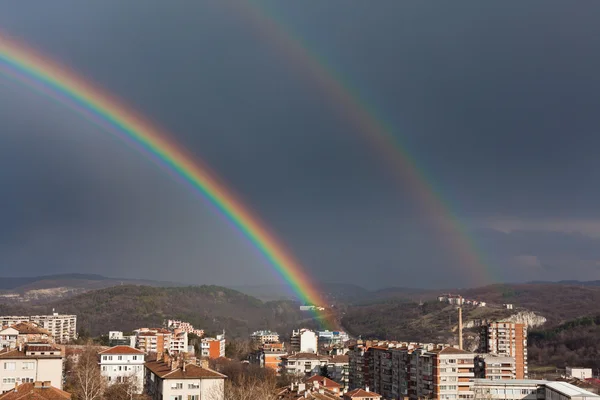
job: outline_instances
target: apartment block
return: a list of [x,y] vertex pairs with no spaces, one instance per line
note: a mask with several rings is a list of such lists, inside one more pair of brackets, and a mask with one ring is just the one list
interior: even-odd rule
[[279,374],[281,371],[281,366],[282,358],[288,355],[284,343],[265,343],[257,350],[250,354],[250,363],[260,366],[264,368],[269,368],[275,371]]
[[50,382],[50,385],[59,389],[63,388],[62,373],[63,361],[64,355],[61,348],[52,344],[26,344],[14,349],[5,349],[0,352],[0,394],[15,388],[15,385],[26,383],[32,383],[37,381]]
[[225,353],[226,341],[224,333],[213,338],[203,338],[200,343],[201,347],[201,357],[207,357],[213,359],[225,357]]
[[155,353],[160,354],[169,351],[172,334],[170,331],[160,328],[141,328],[134,331],[136,338],[136,343],[135,347],[146,353]]
[[144,371],[145,355],[143,351],[127,346],[117,346],[98,352],[101,375],[106,378],[108,385],[116,384],[128,381],[132,383],[136,388],[136,393],[141,394],[143,390],[144,382]]
[[189,334],[194,334],[200,337],[204,336],[204,329],[196,329],[191,323],[179,320],[164,320],[164,324],[168,330],[175,330],[177,329],[181,331],[187,332]]
[[516,379],[522,379],[526,378],[528,374],[527,365],[527,330],[526,325],[522,324],[502,321],[490,323],[482,328],[480,341],[481,345],[480,352],[495,354],[500,356],[511,357],[515,358],[515,375]]
[[17,316],[0,316],[0,326],[11,326],[25,322],[32,322],[49,332],[53,336],[56,343],[65,344],[73,340],[77,339],[77,315],[63,315],[53,312],[52,315]]
[[516,360],[512,357],[500,356],[493,354],[480,354],[475,357],[475,378],[497,380],[516,379]]
[[298,352],[305,353],[316,353],[318,349],[318,342],[317,335],[314,331],[307,329],[302,329],[298,330],[294,330],[291,337],[290,342],[290,349],[292,353]]
[[277,332],[273,332],[269,330],[263,330],[254,332],[251,336],[252,342],[260,346],[266,343],[279,343],[279,335]]
[[282,368],[285,369],[286,373],[292,376],[302,377],[310,377],[316,375],[320,375],[321,369],[326,366],[329,360],[328,356],[324,356],[313,353],[294,353],[296,354],[283,356],[281,357],[282,363]]

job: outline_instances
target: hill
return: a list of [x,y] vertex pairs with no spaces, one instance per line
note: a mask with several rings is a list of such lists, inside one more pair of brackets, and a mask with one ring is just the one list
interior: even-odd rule
[[171,287],[157,287],[124,285],[92,291],[43,305],[27,304],[0,304],[0,314],[48,313],[54,308],[62,313],[76,314],[78,318],[78,326],[90,332],[94,336],[105,334],[110,330],[130,331],[143,326],[162,326],[164,319],[172,318],[185,320],[209,332],[218,332],[225,329],[230,337],[247,336],[256,329],[269,329],[278,330],[282,333],[290,331],[300,323],[309,327],[316,327],[316,323],[305,313],[300,312],[297,302],[285,301],[263,302],[255,298],[233,290],[217,286]]

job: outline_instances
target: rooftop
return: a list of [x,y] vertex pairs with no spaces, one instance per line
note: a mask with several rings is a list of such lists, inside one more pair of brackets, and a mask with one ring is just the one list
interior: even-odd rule
[[49,331],[45,329],[41,328],[36,324],[29,322],[22,322],[11,326],[12,328],[17,330],[20,334],[33,334],[50,335]]
[[120,346],[115,346],[106,350],[100,351],[98,354],[104,355],[109,354],[145,354],[143,351],[133,348],[129,346],[119,345]]
[[3,394],[0,394],[0,400],[30,400],[28,399],[37,400],[66,400],[71,399],[71,394],[51,386],[49,382],[36,382],[34,383],[27,383],[17,386],[17,388]]
[[147,368],[160,378],[165,379],[224,379],[226,376],[217,372],[207,368],[203,368],[193,364],[186,364],[184,369],[180,367],[173,370],[170,368],[168,364],[162,361],[150,361],[145,363],[145,367]]
[[580,397],[593,398],[600,399],[600,396],[596,394],[565,382],[546,382],[545,385],[546,387],[551,389],[564,395],[572,397]]
[[368,397],[366,396],[380,397],[380,395],[379,394],[364,390],[359,388],[348,392],[343,396],[348,397]]

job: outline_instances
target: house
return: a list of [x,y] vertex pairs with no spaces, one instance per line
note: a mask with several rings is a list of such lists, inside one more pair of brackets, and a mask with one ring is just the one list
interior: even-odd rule
[[264,368],[270,368],[279,373],[281,369],[281,361],[282,357],[287,356],[287,352],[283,343],[265,343],[257,350],[251,353],[249,361],[252,364],[258,365]]
[[343,400],[381,400],[381,395],[369,391],[368,387],[365,389],[356,389],[346,393],[343,396]]
[[136,386],[136,393],[141,394],[143,390],[145,354],[143,351],[127,346],[117,346],[98,352],[101,375],[106,378],[109,385],[124,382],[129,380]]
[[15,348],[16,346],[17,340],[19,333],[15,328],[9,327],[3,327],[0,331],[0,349],[11,348]]
[[307,329],[302,329],[298,330],[295,330],[292,332],[290,350],[293,352],[312,353],[316,353],[318,348],[318,342],[317,335],[314,331]]
[[63,384],[62,378],[63,356],[62,349],[52,344],[36,344],[28,343],[13,349],[5,349],[0,352],[0,393],[14,389],[16,384],[31,383],[38,381],[49,382],[51,386],[61,389]]
[[221,334],[216,336],[215,338],[203,338],[200,343],[201,349],[201,356],[210,358],[215,359],[225,357],[225,348],[226,344],[225,335]]
[[45,343],[53,343],[54,341],[49,331],[40,327],[34,323],[28,322],[20,322],[9,327],[4,327],[0,332],[0,348],[16,348],[19,343],[22,344],[30,342]]
[[342,390],[342,385],[328,378],[318,375],[316,375],[309,378],[305,379],[304,383],[305,383],[307,387],[311,387],[317,390],[317,391],[321,388],[325,389],[337,395],[341,394]]
[[154,400],[170,399],[187,400],[222,400],[224,397],[224,382],[226,376],[210,369],[187,363],[182,357],[173,359],[165,354],[162,359],[153,360],[145,362],[145,389],[149,396]]
[[57,343],[65,344],[77,338],[77,328],[76,330],[77,319],[77,315],[62,315],[53,311],[52,315],[20,316],[0,316],[0,326],[10,326],[25,322],[32,322],[41,328],[46,329],[53,337]]
[[303,376],[308,377],[320,374],[323,367],[327,366],[329,359],[327,356],[323,356],[312,353],[297,353],[295,354],[281,357],[282,363],[282,367],[289,375],[296,376]]
[[135,335],[127,336],[121,331],[109,331],[108,340],[109,338],[109,343],[110,347],[122,345],[126,346],[135,347],[136,343],[136,339]]
[[584,380],[593,377],[592,374],[592,368],[572,367],[567,366],[566,369],[566,377],[571,378],[576,378]]
[[52,386],[49,382],[36,381],[32,383],[25,383],[17,386],[3,394],[0,395],[0,400],[27,400],[31,399],[42,400],[67,400],[71,399],[71,394]]

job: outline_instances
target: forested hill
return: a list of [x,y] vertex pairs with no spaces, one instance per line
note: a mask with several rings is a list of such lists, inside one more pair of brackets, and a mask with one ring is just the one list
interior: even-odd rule
[[78,327],[87,330],[94,336],[106,333],[110,330],[130,331],[143,326],[162,326],[163,319],[183,319],[208,332],[218,332],[225,329],[230,337],[241,336],[247,337],[253,331],[259,329],[271,329],[286,332],[297,326],[301,320],[304,327],[316,327],[315,322],[311,320],[307,314],[299,311],[298,304],[290,301],[263,302],[255,298],[231,289],[215,286],[171,287],[156,287],[124,285],[89,292],[67,299],[52,302],[46,305],[0,304],[0,313],[9,314],[48,313],[54,308],[61,313],[70,313],[78,315]]

